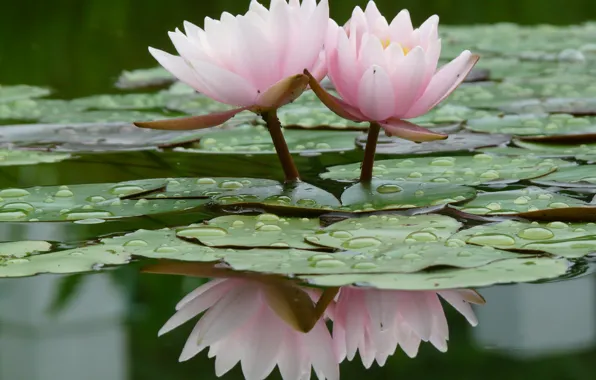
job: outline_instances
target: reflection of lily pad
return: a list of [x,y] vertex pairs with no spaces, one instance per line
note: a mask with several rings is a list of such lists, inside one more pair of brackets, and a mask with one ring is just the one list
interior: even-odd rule
[[459,185],[403,182],[401,181],[375,180],[368,184],[358,183],[345,190],[341,197],[342,209],[345,209],[356,212],[362,212],[380,210],[391,210],[442,205],[464,201],[473,198],[477,192],[473,189]]
[[590,165],[584,165],[580,166],[563,168],[555,172],[541,178],[535,179],[532,182],[543,185],[551,186],[574,187],[596,187],[596,166]]
[[135,200],[126,200],[121,198],[139,194],[166,186],[167,181],[162,179],[152,179],[118,183],[36,187],[26,189],[12,188],[0,190],[0,221],[73,221],[89,219],[108,219],[137,216],[187,210],[201,205],[206,200],[147,200],[143,199]]
[[[449,135],[447,139],[418,143],[394,137],[380,137],[378,141],[376,152],[380,154],[418,154],[466,151],[472,151],[477,148],[495,146],[509,142],[509,136],[492,134],[492,135],[472,133],[458,133]],[[357,145],[364,149],[368,137],[364,135],[357,139]]]
[[559,222],[541,223],[535,222],[529,223],[513,221],[506,221],[497,223],[478,226],[461,231],[453,236],[448,242],[464,242],[470,244],[484,245],[502,249],[512,249],[530,251],[543,251],[554,255],[566,257],[581,257],[596,252],[596,225],[592,223],[568,223]]
[[177,236],[192,240],[196,239],[202,244],[212,247],[265,247],[315,249],[316,247],[304,241],[305,236],[314,234],[319,227],[319,219],[295,218],[281,218],[272,214],[262,214],[258,216],[224,216],[209,220],[204,225],[198,224],[177,230]]
[[[405,159],[396,159],[376,161],[373,170],[373,175],[377,178],[381,179],[416,182],[448,183],[455,184],[476,185],[484,183],[509,183],[524,179],[535,178],[552,172],[557,169],[558,165],[565,166],[570,164],[564,161],[549,159],[541,159],[534,157],[512,157],[479,154],[472,156],[432,157],[425,157]],[[327,168],[329,172],[321,174],[321,178],[347,181],[359,178],[360,172],[360,164],[350,164]]]
[[473,214],[488,215],[516,214],[548,209],[556,209],[585,206],[587,204],[580,200],[535,187],[529,187],[524,189],[518,190],[491,192],[479,193],[476,198],[460,207],[462,211]]
[[[244,125],[233,129],[209,132],[204,136],[194,149],[186,149],[185,152],[215,153],[264,154],[275,154],[275,149],[269,133],[265,127],[261,126]],[[347,131],[307,130],[299,130],[285,129],[283,134],[291,152],[296,153],[309,153],[335,151],[346,151],[355,149],[355,139],[362,133]]]
[[355,252],[325,253],[316,253],[300,250],[292,250],[285,254],[273,251],[259,251],[257,255],[246,252],[226,255],[225,261],[234,269],[287,275],[342,274],[368,273],[373,280],[379,273],[414,273],[431,267],[444,266],[463,268],[479,267],[495,261],[519,257],[519,254],[493,249],[471,246],[463,248],[449,247],[439,244],[428,244],[424,245],[397,245],[381,251],[376,255],[368,255]]
[[305,236],[306,241],[321,246],[332,248],[363,252],[377,253],[378,251],[392,245],[422,243],[426,244],[444,241],[457,231],[461,227],[461,223],[452,218],[441,215],[428,215],[404,216],[388,214],[389,215],[372,215],[368,217],[348,219],[332,224],[316,235]]
[[46,163],[55,163],[69,159],[72,155],[65,153],[43,152],[30,151],[8,150],[0,149],[0,166],[32,165]]
[[466,128],[475,132],[500,133],[522,136],[546,136],[565,135],[572,134],[576,135],[583,134],[592,134],[596,133],[596,121],[594,118],[580,117],[574,117],[568,114],[543,115],[526,114],[524,115],[511,115],[473,120],[469,121]]
[[529,258],[527,259],[513,259],[497,261],[478,268],[462,269],[446,269],[407,274],[380,274],[373,276],[368,274],[330,275],[319,275],[299,276],[305,281],[313,285],[324,286],[339,286],[356,285],[366,287],[397,290],[434,290],[488,286],[496,284],[511,283],[520,283],[555,278],[565,274],[569,267],[569,263],[562,259],[538,258]]

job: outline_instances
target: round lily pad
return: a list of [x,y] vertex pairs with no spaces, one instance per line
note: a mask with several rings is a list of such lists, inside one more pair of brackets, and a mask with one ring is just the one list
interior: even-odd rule
[[138,195],[164,187],[168,181],[161,179],[152,179],[118,183],[36,187],[24,189],[16,188],[9,188],[0,190],[0,221],[22,222],[53,221],[73,221],[89,219],[109,219],[181,211],[197,207],[207,201],[202,199],[190,200],[148,200],[144,199],[132,200],[122,198]]
[[553,115],[539,114],[526,114],[524,115],[508,115],[500,117],[494,117],[472,120],[467,123],[466,129],[477,132],[510,134],[520,136],[540,136],[577,135],[593,134],[596,133],[596,119],[589,117],[577,117],[567,114],[557,114]]
[[596,187],[596,166],[588,165],[580,165],[582,166],[569,167],[563,168],[546,176],[531,181],[535,183],[548,186],[575,187]]
[[13,150],[0,149],[0,166],[36,165],[37,164],[61,162],[72,157],[67,153],[44,152]]
[[342,209],[354,212],[364,212],[382,210],[392,210],[444,205],[452,203],[456,203],[471,199],[476,195],[476,191],[472,188],[459,185],[432,183],[417,183],[374,179],[369,183],[358,183],[346,189],[341,197]]
[[312,235],[319,229],[319,219],[297,218],[281,218],[273,214],[262,214],[257,216],[246,216],[238,215],[218,217],[201,224],[192,225],[178,230],[176,236],[191,240],[197,239],[201,244],[212,247],[265,247],[313,249],[318,249],[305,241],[305,236]]
[[459,207],[460,210],[471,214],[486,215],[513,215],[549,209],[553,210],[572,207],[579,207],[586,206],[586,202],[581,200],[548,191],[537,187],[528,187],[520,190],[516,190],[479,193],[476,198]]
[[[373,176],[380,179],[416,182],[425,182],[476,185],[487,183],[511,183],[519,180],[539,177],[555,171],[558,166],[571,165],[563,160],[543,159],[532,157],[515,157],[497,156],[485,154],[478,154],[473,156],[426,157],[403,159],[396,159],[376,161],[373,170]],[[360,172],[360,163],[330,167],[327,173],[320,174],[322,178],[343,181],[349,181],[359,178]]]
[[[421,154],[445,152],[473,151],[478,148],[501,145],[510,141],[510,137],[505,135],[492,135],[472,133],[458,133],[449,135],[448,139],[418,143],[394,137],[380,137],[377,144],[376,152],[380,154]],[[367,135],[362,135],[355,141],[359,147],[364,148],[367,140]]]
[[310,234],[305,237],[306,241],[316,245],[332,248],[362,252],[374,252],[391,245],[423,243],[431,243],[445,241],[463,225],[456,220],[447,216],[439,215],[428,215],[406,216],[385,214],[383,215],[373,215],[366,217],[348,219],[332,224],[316,235]]
[[368,274],[304,275],[299,278],[312,285],[334,287],[353,285],[364,287],[393,290],[430,290],[435,291],[445,289],[480,287],[498,284],[531,282],[540,280],[553,279],[566,274],[570,263],[563,259],[537,258],[522,258],[497,261],[478,268],[458,269],[445,269],[414,273],[388,274],[379,274],[372,276]]
[[558,256],[573,258],[586,256],[596,251],[596,223],[570,223],[558,222],[542,223],[534,222],[530,223],[514,221],[505,221],[497,223],[477,226],[461,231],[454,235],[446,243],[455,243],[484,245],[502,249],[511,249],[529,251],[542,251]]
[[250,271],[279,274],[292,276],[299,275],[326,274],[345,274],[368,273],[371,279],[380,273],[414,273],[428,268],[445,266],[463,268],[480,267],[494,261],[519,257],[519,254],[485,247],[471,246],[465,248],[457,247],[449,247],[438,244],[403,245],[398,243],[374,255],[368,255],[356,252],[322,253],[317,253],[301,250],[290,250],[284,254],[274,251],[259,250],[255,255],[252,251],[233,253],[226,256],[225,261],[235,270]]
[[[268,131],[264,126],[243,125],[229,130],[221,130],[210,132],[203,136],[193,149],[186,149],[185,152],[215,153],[262,154],[276,154],[275,149]],[[340,152],[355,149],[355,139],[362,133],[349,131],[303,130],[283,129],[284,136],[289,148],[292,153],[311,153],[335,151]]]

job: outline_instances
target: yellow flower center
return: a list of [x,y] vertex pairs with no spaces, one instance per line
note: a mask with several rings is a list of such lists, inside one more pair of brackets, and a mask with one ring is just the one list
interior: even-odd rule
[[[383,49],[387,49],[391,43],[392,41],[389,39],[382,39],[381,41],[383,48]],[[408,54],[411,50],[410,48],[406,47],[400,46],[403,52],[404,56]]]

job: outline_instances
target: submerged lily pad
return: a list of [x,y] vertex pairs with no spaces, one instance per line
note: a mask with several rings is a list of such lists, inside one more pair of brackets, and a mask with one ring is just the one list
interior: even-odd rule
[[[261,154],[275,154],[275,148],[267,129],[263,126],[244,125],[233,129],[208,132],[193,149],[185,149],[184,152],[216,153]],[[291,153],[308,153],[338,151],[346,151],[355,149],[355,139],[362,133],[349,131],[305,130],[284,129],[283,133]]]
[[563,259],[537,258],[518,259],[497,261],[478,268],[458,269],[443,269],[414,273],[390,274],[378,274],[373,276],[364,273],[358,274],[314,275],[300,276],[301,279],[313,285],[335,287],[353,285],[382,289],[397,290],[431,290],[435,291],[445,289],[464,288],[488,286],[498,284],[529,282],[555,278],[565,274],[569,267],[569,262]]
[[11,102],[18,100],[34,98],[46,96],[51,93],[50,89],[38,87],[26,85],[22,85],[4,86],[0,85],[0,103]]
[[553,255],[571,258],[582,257],[596,252],[596,223],[569,223],[558,222],[542,223],[534,222],[530,223],[513,221],[505,221],[497,223],[477,226],[469,229],[463,230],[456,234],[448,241],[463,242],[470,244],[484,245],[502,249],[511,249],[527,251],[543,251]]
[[436,206],[460,202],[471,199],[476,195],[476,191],[472,188],[459,185],[432,183],[417,183],[398,181],[379,180],[375,179],[368,183],[357,183],[345,190],[341,197],[342,208],[354,212],[364,212],[380,210],[391,210],[421,207]]
[[476,132],[495,133],[501,133],[522,136],[547,136],[596,134],[596,119],[587,117],[574,117],[568,114],[557,114],[553,115],[539,114],[525,114],[523,115],[508,115],[501,117],[495,117],[472,120],[470,120],[465,128]]
[[54,163],[63,161],[72,157],[67,153],[43,152],[30,151],[12,150],[0,149],[0,166],[8,166],[31,165],[47,163]]
[[[473,151],[474,149],[500,145],[509,142],[510,137],[505,135],[491,135],[472,133],[457,133],[449,135],[448,139],[418,143],[394,137],[380,137],[378,141],[376,152],[380,154],[417,154],[436,153],[466,151]],[[368,137],[365,135],[360,137],[356,140],[359,147],[364,148]]]
[[319,229],[319,219],[297,218],[281,218],[272,214],[262,214],[257,216],[225,216],[212,219],[202,224],[195,224],[177,231],[177,236],[192,240],[196,239],[202,244],[212,247],[264,247],[316,249],[317,247],[305,242],[305,236],[312,235]]
[[190,200],[149,200],[143,199],[135,200],[121,199],[165,187],[167,182],[163,179],[152,179],[118,183],[36,187],[24,189],[16,188],[11,188],[0,190],[0,221],[30,221],[73,221],[89,219],[109,219],[181,211],[197,207],[207,201],[202,199]]
[[[534,157],[509,157],[484,154],[479,154],[472,156],[440,157],[426,157],[403,159],[396,159],[376,161],[373,170],[373,175],[377,178],[382,179],[415,182],[449,183],[453,184],[476,185],[484,183],[509,183],[524,179],[536,178],[555,171],[558,166],[567,166],[571,164],[565,161],[550,159],[542,159]],[[343,181],[349,181],[359,178],[360,172],[360,163],[330,167],[327,173],[320,174],[322,178]]]
[[431,267],[446,266],[464,268],[480,267],[495,261],[519,257],[519,254],[484,247],[470,246],[464,249],[457,247],[448,247],[438,244],[403,245],[399,244],[380,251],[378,254],[369,255],[356,252],[322,253],[317,253],[301,250],[290,250],[284,254],[273,251],[260,250],[254,253],[249,251],[227,255],[225,261],[235,270],[251,271],[286,275],[345,274],[369,273],[372,280],[378,273],[414,273]]
[[442,242],[458,231],[462,224],[456,220],[447,216],[439,215],[428,215],[406,216],[388,214],[390,215],[372,215],[368,217],[347,219],[333,224],[327,227],[318,234],[305,236],[305,240],[316,245],[332,248],[364,252],[376,252],[391,245]]
[[491,192],[486,192],[478,194],[476,198],[458,208],[470,214],[489,215],[521,214],[541,210],[552,210],[573,207],[578,207],[587,206],[586,202],[570,197],[555,193],[536,187],[529,187],[524,189],[518,190]]
[[535,179],[531,182],[538,184],[550,186],[573,187],[596,187],[596,166],[588,165],[579,166],[563,168],[555,172],[541,178]]

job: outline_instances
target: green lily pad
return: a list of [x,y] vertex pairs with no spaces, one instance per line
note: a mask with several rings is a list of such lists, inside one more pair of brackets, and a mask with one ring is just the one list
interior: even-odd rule
[[10,102],[0,103],[0,119],[17,120],[30,120],[35,121],[47,118],[58,118],[70,114],[82,112],[84,107],[74,105],[69,101],[54,99],[21,99]]
[[225,261],[235,270],[250,271],[294,276],[298,275],[331,274],[347,274],[368,273],[371,279],[381,273],[414,273],[428,268],[445,266],[461,268],[481,267],[495,261],[519,257],[519,254],[490,248],[469,246],[464,249],[457,247],[448,247],[438,244],[403,245],[398,244],[387,248],[374,255],[368,255],[356,252],[322,253],[317,253],[301,250],[290,250],[284,254],[279,252],[262,250],[255,253],[250,251],[226,255]]
[[75,106],[83,107],[87,109],[114,110],[130,110],[153,109],[163,108],[176,96],[163,92],[159,92],[157,93],[123,94],[115,95],[96,95],[72,100],[71,103]]
[[379,274],[372,276],[368,274],[356,274],[316,275],[300,276],[299,278],[312,285],[331,287],[354,285],[373,288],[393,290],[430,290],[434,291],[446,289],[480,287],[498,284],[531,282],[540,280],[553,279],[566,274],[570,263],[563,259],[537,258],[528,258],[526,259],[513,259],[497,261],[478,268],[458,269],[445,269],[414,273],[390,274]]
[[[509,146],[505,147],[493,147],[480,149],[479,152],[481,152],[493,155],[512,156],[525,156],[534,157],[551,158],[555,158],[572,157],[573,155],[565,153],[561,151],[555,151],[547,149],[543,150],[532,150],[526,149],[519,147],[514,147]],[[516,143],[517,143],[517,140],[512,140]]]
[[596,115],[596,98],[550,98],[542,100],[543,99],[529,99],[512,102],[500,105],[499,109],[505,112],[512,113],[564,113],[576,115]]
[[266,247],[313,249],[317,247],[305,242],[305,236],[312,235],[319,229],[319,219],[297,218],[281,218],[272,214],[262,214],[258,216],[245,216],[239,215],[218,217],[201,224],[193,225],[177,230],[177,236],[185,239],[197,240],[202,244],[212,247]]
[[46,252],[50,250],[52,246],[49,242],[41,241],[20,241],[16,242],[6,242],[0,243],[0,265],[2,265],[2,260],[7,260],[11,258],[20,258],[34,254],[42,252]]
[[459,185],[426,183],[414,183],[410,182],[381,180],[374,179],[370,184],[358,183],[345,190],[341,197],[342,209],[354,212],[364,212],[380,210],[392,210],[443,205],[460,202],[471,199],[476,195],[476,191],[472,188]]
[[99,110],[97,111],[89,111],[68,113],[42,116],[39,121],[46,123],[57,123],[61,124],[72,123],[103,123],[126,122],[131,123],[135,121],[149,121],[167,118],[163,114],[151,112],[145,112],[129,110]]
[[536,187],[527,187],[526,189],[494,192],[486,192],[478,194],[476,198],[458,208],[462,211],[472,214],[485,215],[513,215],[542,210],[586,206],[586,202],[570,197],[555,193]]
[[60,146],[61,150],[72,150],[76,151],[85,150],[115,150],[151,148],[196,141],[206,132],[202,131],[175,131],[144,129],[135,126],[129,123],[116,122],[117,123],[33,124],[20,124],[3,126],[0,131],[0,143],[9,143],[18,146],[32,146],[41,145]]
[[[542,159],[534,157],[512,157],[478,154],[473,156],[427,157],[376,161],[373,170],[373,175],[377,178],[382,179],[415,182],[449,183],[453,184],[476,185],[487,183],[511,183],[519,180],[539,177],[555,171],[558,166],[566,166],[571,164],[565,161],[550,159]],[[321,178],[343,181],[349,181],[359,178],[360,172],[360,163],[327,168],[328,172],[321,174]]]
[[526,149],[529,154],[546,157],[546,156],[553,157],[585,157],[593,155],[596,155],[596,143],[582,144],[577,145],[575,144],[557,144],[546,142],[535,142],[531,141],[513,140],[514,144],[522,148]]
[[465,128],[476,132],[495,133],[501,133],[522,136],[548,136],[567,135],[571,134],[575,135],[592,134],[596,133],[596,119],[587,117],[574,117],[568,114],[561,114],[549,115],[541,114],[537,115],[531,114],[523,115],[508,115],[501,117],[496,117],[472,120],[470,120]]
[[546,176],[531,181],[541,185],[551,186],[572,187],[596,187],[596,166],[588,165],[580,165],[582,166],[569,167],[563,168]]
[[125,71],[121,74],[116,83],[116,87],[123,89],[137,89],[147,87],[162,85],[174,82],[176,79],[166,70],[160,66],[155,68],[145,69],[141,69],[130,71]]
[[447,104],[434,108],[430,111],[422,116],[410,120],[412,123],[425,126],[432,125],[440,125],[456,123],[457,124],[470,120],[494,116],[498,116],[502,114],[500,111],[488,110],[481,110],[459,105]]
[[526,251],[543,251],[553,255],[571,258],[582,257],[596,252],[596,223],[568,223],[558,222],[542,223],[534,222],[530,223],[513,221],[512,220],[497,223],[477,226],[461,231],[453,236],[447,243],[456,242],[489,246],[502,249],[512,249]]
[[[390,137],[380,137],[377,144],[376,152],[380,154],[395,154],[399,155],[412,154],[445,153],[449,152],[472,151],[478,148],[501,145],[510,141],[510,137],[505,135],[468,133],[457,133],[449,135],[447,139],[418,143],[398,138]],[[359,147],[364,148],[368,137],[365,135],[360,137],[355,141]]]
[[71,158],[71,154],[65,153],[43,152],[30,151],[12,150],[0,149],[0,166],[8,166],[33,165],[47,163],[56,163]]
[[[264,126],[243,125],[230,130],[218,130],[207,133],[193,149],[185,149],[184,152],[216,153],[261,154],[275,154],[275,148],[268,131]],[[355,139],[362,133],[349,131],[305,130],[299,130],[283,129],[284,136],[289,148],[292,153],[314,153],[334,151],[338,152],[347,151],[355,149]]]
[[51,93],[50,89],[38,87],[26,85],[4,86],[0,85],[0,103],[11,102],[18,100],[34,98],[46,96]]
[[333,224],[327,227],[318,234],[305,236],[305,240],[313,244],[331,248],[374,253],[389,246],[420,243],[426,244],[445,241],[463,225],[456,220],[447,216],[439,215],[428,215],[406,216],[386,214],[384,215],[372,215],[367,217],[347,219]]
[[142,194],[146,192],[158,189],[166,186],[167,181],[163,179],[152,179],[117,183],[90,184],[80,185],[35,187],[26,189],[12,188],[0,190],[0,221],[24,222],[45,221],[74,221],[90,219],[109,219],[181,211],[197,207],[207,201],[203,199],[189,200],[148,200],[144,199],[132,200],[121,198]]

